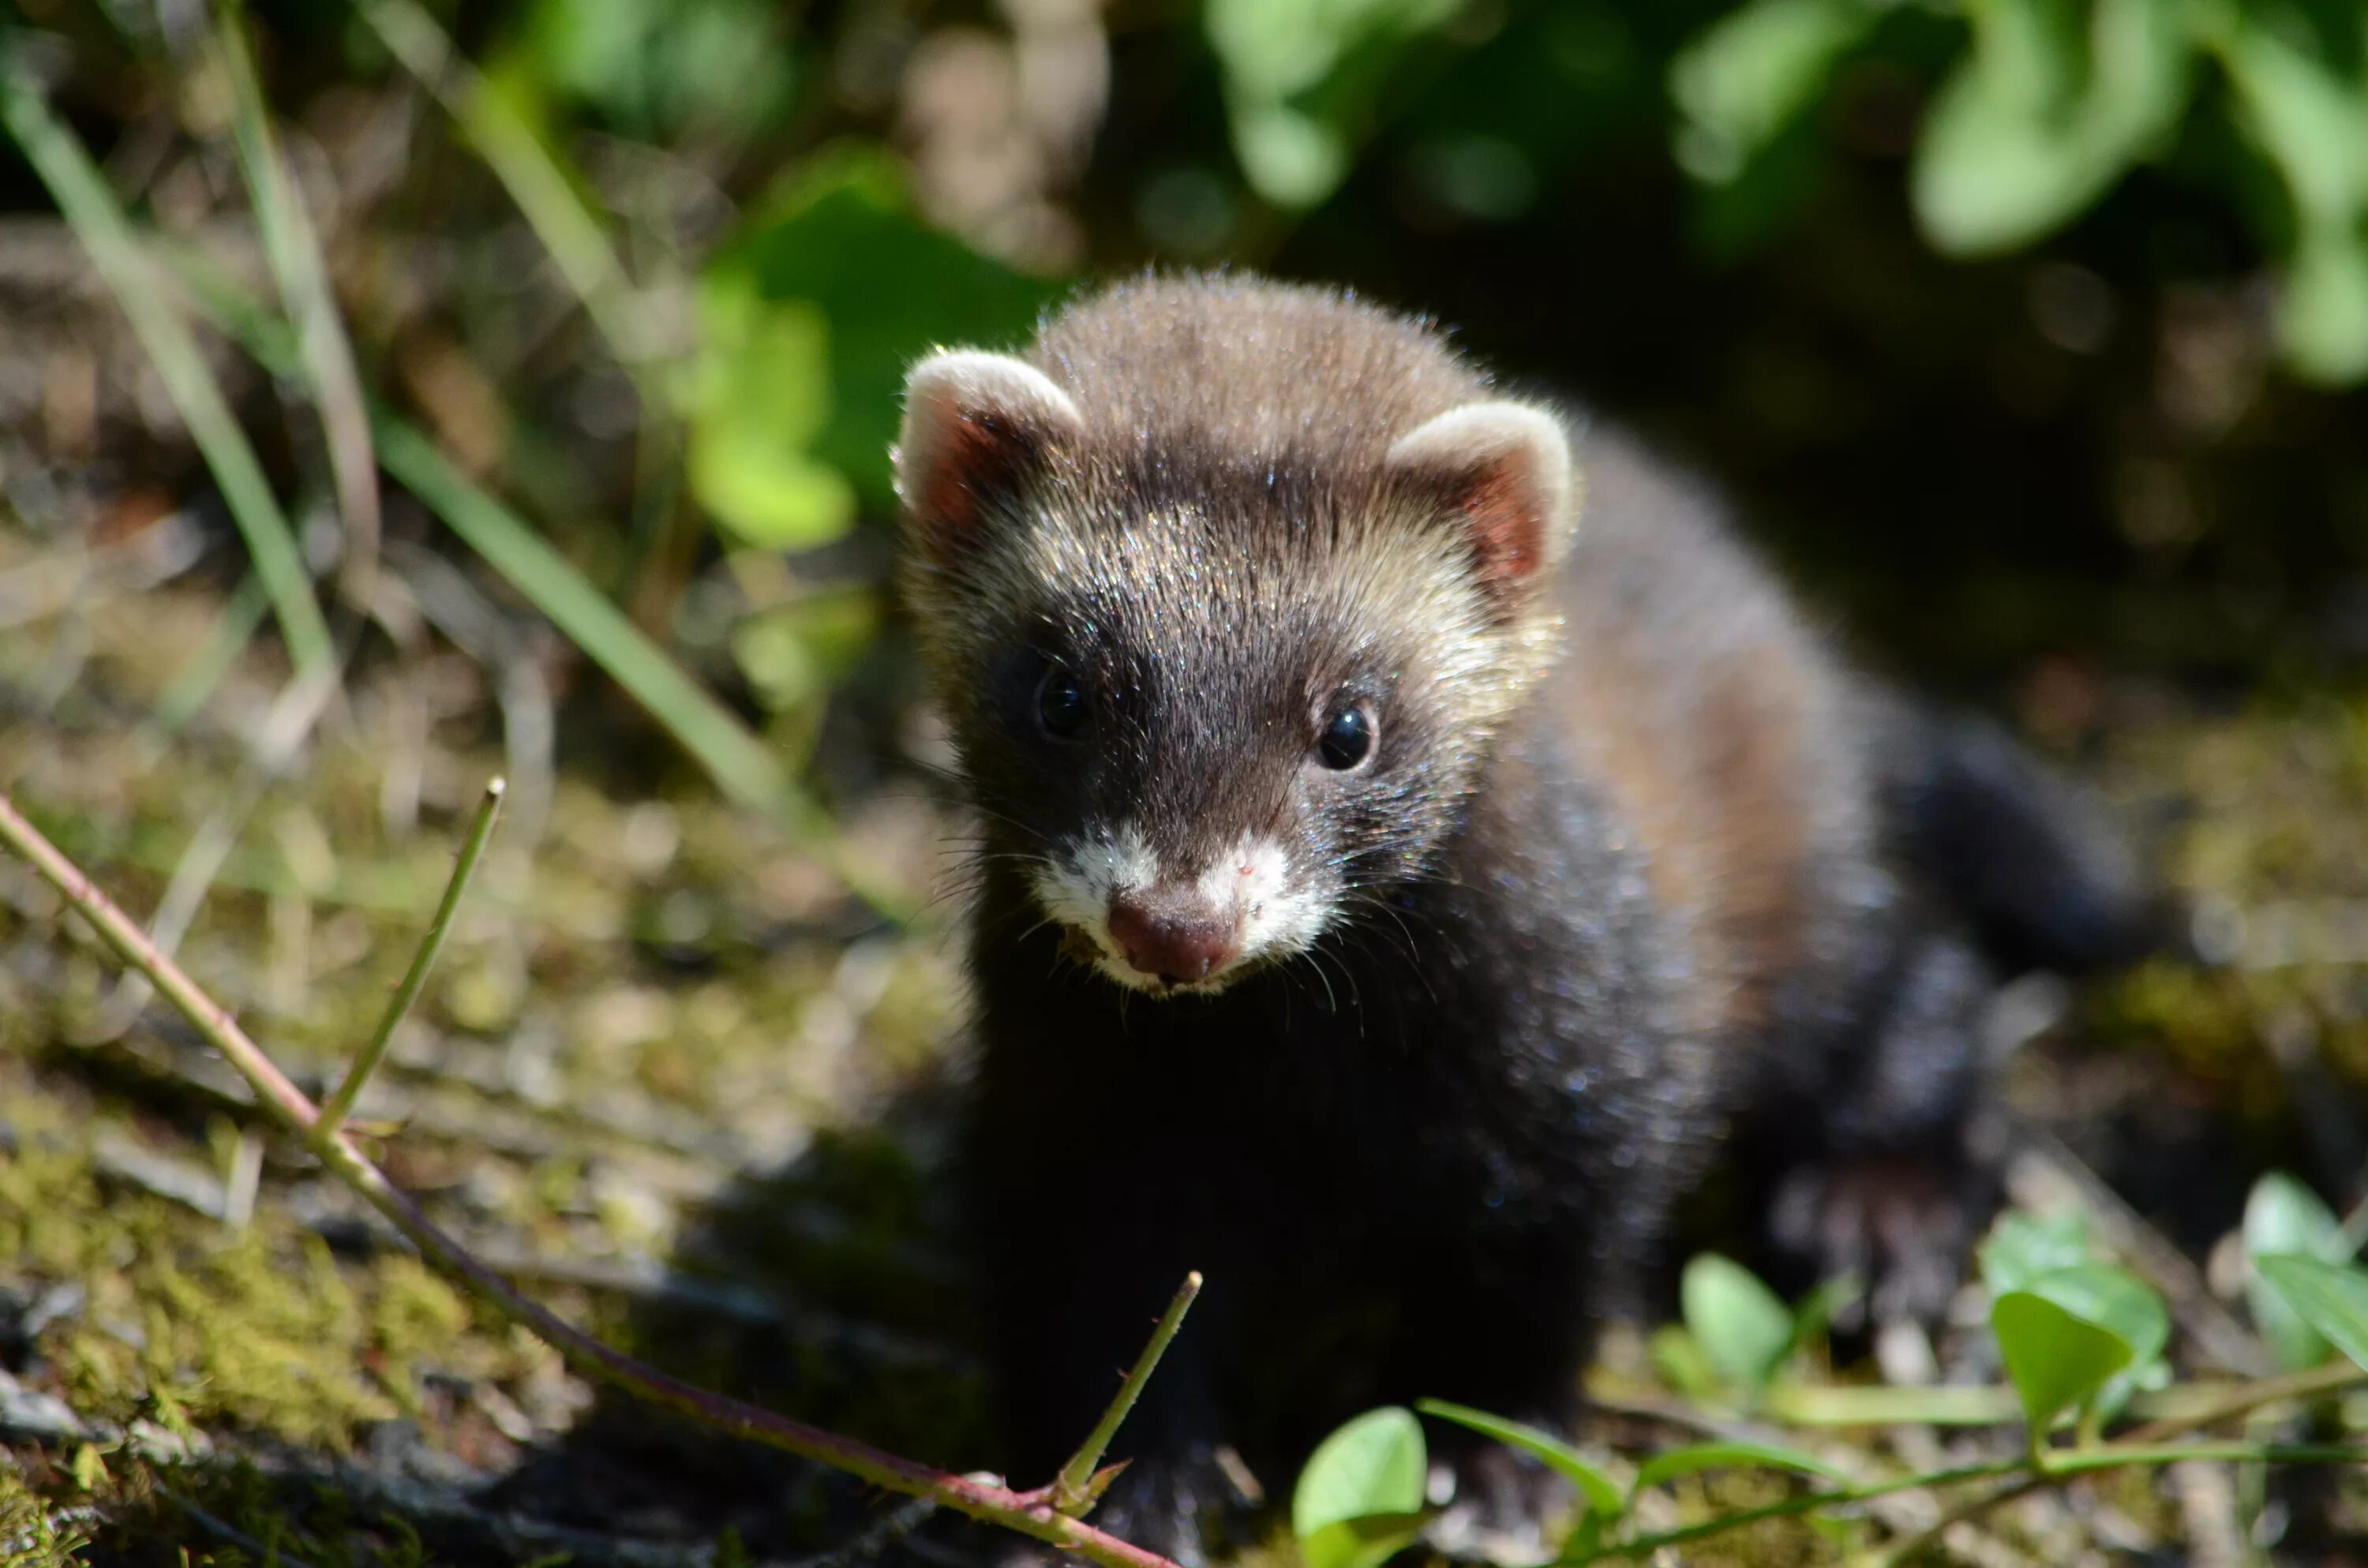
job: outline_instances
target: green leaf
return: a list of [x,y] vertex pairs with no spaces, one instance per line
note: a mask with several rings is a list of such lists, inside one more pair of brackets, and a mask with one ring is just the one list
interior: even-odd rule
[[381,530],[379,486],[357,362],[332,287],[318,233],[279,148],[239,6],[221,5],[216,9],[213,57],[231,87],[233,143],[257,228],[288,319],[297,329],[305,377],[318,417],[347,545],[341,568],[349,595],[375,570]]
[[1423,1506],[1428,1458],[1420,1425],[1411,1411],[1390,1405],[1365,1413],[1338,1428],[1319,1445],[1302,1470],[1294,1490],[1292,1509],[1292,1529],[1303,1544],[1326,1528],[1378,1517],[1416,1515]]
[[615,127],[640,141],[673,144],[691,130],[705,137],[746,135],[777,121],[791,99],[792,62],[779,17],[764,0],[607,0],[590,6],[562,0],[538,0],[527,12],[517,43],[529,77],[594,107]]
[[[1022,337],[1057,286],[1021,275],[924,224],[912,211],[899,167],[883,152],[852,151],[813,160],[755,208],[703,278],[708,341],[684,395],[691,407],[723,422],[727,452],[714,460],[730,476],[710,472],[701,483],[757,528],[825,533],[848,490],[835,490],[818,471],[838,475],[856,500],[883,508],[894,503],[888,452],[896,436],[904,376],[913,361],[940,343],[999,345]],[[757,403],[737,413],[715,407],[714,397],[744,392]],[[764,379],[777,368],[793,383],[768,393]],[[759,335],[744,347],[730,336],[742,324]],[[770,459],[750,449],[768,442],[778,449]],[[746,492],[732,488],[740,477],[756,480]],[[780,487],[770,503],[763,498],[768,484]]]
[[1998,1298],[1993,1304],[1991,1319],[2009,1372],[2033,1432],[2044,1432],[2058,1415],[2094,1392],[2132,1359],[2127,1345],[2107,1331],[2085,1323],[2057,1305],[2033,1293],[2016,1291]]
[[1445,1419],[1531,1454],[1575,1486],[1590,1514],[1616,1518],[1624,1506],[1624,1494],[1605,1471],[1565,1443],[1540,1429],[1460,1404],[1428,1399],[1417,1402],[1417,1408],[1425,1414]]
[[1209,0],[1202,10],[1202,28],[1221,68],[1235,146],[1246,178],[1261,196],[1280,206],[1304,210],[1328,197],[1349,168],[1352,131],[1362,127],[1382,74],[1406,45],[1456,14],[1460,0]]
[[1865,0],[1756,0],[1700,31],[1674,57],[1668,74],[1670,96],[1686,119],[1679,141],[1680,159],[1694,176],[1715,183],[1732,179],[1817,100],[1834,69],[1873,27],[1883,11]]
[[2346,227],[2368,207],[2368,86],[2343,79],[2328,63],[2312,58],[2233,6],[2229,26],[2214,40],[2235,97],[2243,126],[2282,175],[2306,227]]
[[1864,1283],[1854,1274],[1844,1273],[1817,1283],[1793,1307],[1793,1342],[1796,1346],[1814,1343],[1827,1334],[1835,1316],[1864,1295]]
[[1261,195],[1281,207],[1302,209],[1315,206],[1336,188],[1347,172],[1351,155],[1348,139],[1340,128],[1286,105],[1262,105],[1235,113],[1232,122],[1233,140],[1246,179]]
[[2085,40],[2052,0],[1994,0],[1967,9],[1974,27],[1973,49],[1936,95],[1918,141],[1910,188],[1920,224],[1937,248],[1959,256],[1995,255],[2027,244],[2064,223],[2096,200],[2133,163],[2167,141],[2188,103],[2192,48],[2180,6],[2160,0],[2094,0]]
[[2275,324],[2283,358],[2299,376],[2323,384],[2348,385],[2368,379],[2368,238],[2362,232],[2368,216],[2368,81],[2300,50],[2241,7],[2230,7],[2209,39],[2228,78],[2240,123],[2264,157],[2274,166],[2294,205],[2296,233],[2286,267]]
[[1715,1401],[1722,1392],[1720,1376],[1694,1336],[1679,1324],[1664,1324],[1655,1328],[1648,1340],[1648,1351],[1656,1369],[1673,1390],[1697,1401]]
[[2274,1170],[2259,1178],[2248,1196],[2242,1227],[2248,1265],[2246,1290],[2252,1319],[2283,1369],[2296,1370],[2320,1364],[2330,1355],[2330,1345],[2263,1278],[2258,1265],[2265,1256],[2301,1256],[2340,1262],[2342,1244],[2337,1217],[2317,1195],[2289,1174]]
[[2125,1272],[2100,1265],[2082,1265],[2042,1274],[1995,1300],[1990,1317],[2009,1374],[2034,1433],[2044,1432],[2058,1415],[2096,1396],[2117,1372],[2157,1358],[2169,1338],[2169,1314],[2157,1292]]
[[1428,1519],[1427,1514],[1378,1516],[1338,1522],[1300,1540],[1300,1557],[1305,1568],[1374,1568],[1417,1540]]
[[2300,377],[2324,385],[2349,386],[2368,379],[2368,247],[2353,225],[2341,228],[2313,227],[2305,230],[2287,267],[2274,324],[2284,362]]
[[1978,1249],[1979,1267],[1984,1284],[1994,1297],[2022,1289],[2034,1278],[2064,1268],[2099,1261],[2088,1233],[2086,1218],[2078,1210],[2067,1209],[2044,1218],[2015,1210],[2002,1214]]
[[2139,1387],[2159,1387],[2168,1378],[2168,1369],[2161,1358],[2169,1342],[2170,1324],[2167,1307],[2154,1288],[2120,1269],[2099,1266],[2063,1270],[2031,1282],[2030,1289],[2090,1322],[2122,1336],[2131,1348],[2130,1363],[2111,1377],[2094,1398],[2095,1408],[2109,1415],[2119,1412]]
[[2273,1169],[2258,1179],[2248,1195],[2243,1222],[2243,1238],[2248,1256],[2303,1255],[2336,1260],[2342,1245],[2340,1224],[2335,1213],[2315,1191],[2287,1172]]
[[2325,1262],[2319,1258],[2288,1256],[2256,1257],[2255,1266],[2296,1314],[2358,1365],[2368,1369],[2368,1273],[2353,1265]]
[[1634,1485],[1638,1490],[1702,1471],[1717,1468],[1771,1468],[1839,1482],[1847,1480],[1839,1471],[1816,1456],[1788,1447],[1743,1441],[1709,1441],[1682,1447],[1655,1455],[1639,1469]]
[[745,545],[790,550],[814,547],[841,536],[854,522],[857,501],[845,475],[807,450],[828,421],[831,401],[827,323],[819,310],[804,301],[772,302],[758,299],[744,275],[727,272],[711,285],[703,301],[702,346],[692,373],[686,472],[693,493],[701,506]]
[[2129,1346],[2133,1362],[2143,1364],[2160,1356],[2169,1344],[2170,1325],[2167,1305],[2157,1290],[2125,1270],[2102,1265],[2086,1265],[2054,1271],[2029,1282],[2024,1290],[2046,1298],[2087,1322],[2112,1333]]
[[1793,1345],[1793,1315],[1775,1294],[1748,1269],[1717,1254],[1702,1254],[1688,1263],[1681,1278],[1681,1306],[1686,1327],[1730,1388],[1753,1392],[1765,1387]]

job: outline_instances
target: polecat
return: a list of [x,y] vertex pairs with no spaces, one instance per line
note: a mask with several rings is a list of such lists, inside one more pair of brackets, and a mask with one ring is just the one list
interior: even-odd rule
[[1823,1264],[1867,1267],[1892,1290],[1943,1289],[1967,1238],[1955,1167],[1998,952],[2067,964],[2114,958],[2136,941],[2142,903],[2127,865],[2066,795],[1994,730],[1935,721],[1847,672],[1726,530],[1716,501],[1616,436],[1497,392],[1431,328],[1335,292],[1225,277],[1136,281],[1053,315],[1025,355],[940,351],[912,370],[896,465],[907,527],[905,586],[983,835],[972,962],[983,1048],[965,1143],[967,1194],[1016,1473],[1048,1473],[1091,1426],[1159,1307],[1193,1267],[1208,1287],[1117,1446],[1133,1461],[1103,1515],[1146,1544],[1187,1556],[1225,1490],[1214,1464],[1224,1444],[1278,1479],[1329,1425],[1370,1404],[1430,1394],[1521,1416],[1566,1413],[1592,1317],[1629,1309],[1673,1208],[1725,1144],[1750,1136],[1792,1168],[1789,1232]]

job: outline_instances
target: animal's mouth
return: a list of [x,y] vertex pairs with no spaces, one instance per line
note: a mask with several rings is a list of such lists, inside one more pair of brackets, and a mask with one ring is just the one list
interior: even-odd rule
[[1247,834],[1225,853],[1181,865],[1164,864],[1139,832],[1125,826],[1081,839],[1039,862],[1031,880],[1039,905],[1063,930],[1062,954],[1131,992],[1155,996],[1217,994],[1254,971],[1311,945],[1332,913],[1323,900],[1295,884],[1287,853],[1274,839]]
[[1211,996],[1221,993],[1255,964],[1246,960],[1232,961],[1194,980],[1148,971],[1110,949],[1101,939],[1076,926],[1063,922],[1060,951],[1064,958],[1099,973],[1130,992],[1161,998],[1184,995]]

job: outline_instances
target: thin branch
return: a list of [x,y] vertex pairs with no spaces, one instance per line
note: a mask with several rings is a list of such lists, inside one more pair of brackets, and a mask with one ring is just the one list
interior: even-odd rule
[[1930,1489],[1982,1480],[2000,1480],[2005,1483],[1952,1510],[1935,1526],[1876,1551],[1863,1561],[1884,1568],[1904,1562],[1937,1540],[1941,1532],[2038,1487],[2085,1473],[2189,1460],[2228,1462],[2368,1463],[2368,1444],[2282,1446],[2231,1442],[2162,1446],[2117,1443],[2085,1451],[2050,1452],[2038,1464],[2028,1453],[2013,1459],[1902,1476],[1804,1495],[1657,1533],[1604,1544],[1561,1562],[1569,1568],[1607,1559],[1631,1560],[1761,1522],[1870,1500],[1905,1491]]
[[1868,1568],[1898,1568],[1942,1540],[1946,1532],[2039,1489],[2072,1476],[2128,1467],[2164,1464],[2188,1460],[2226,1462],[2353,1463],[2368,1461],[2368,1445],[2284,1446],[2236,1443],[2156,1446],[2119,1442],[2090,1450],[2044,1454],[2039,1467],[1959,1505],[1926,1528],[1863,1558]]
[[1060,1472],[1051,1490],[1055,1504],[1064,1514],[1082,1515],[1099,1495],[1100,1487],[1095,1483],[1095,1472],[1113,1437],[1136,1401],[1175,1336],[1201,1287],[1203,1278],[1198,1270],[1189,1273],[1157,1324],[1152,1336],[1094,1429]]
[[[2154,1443],[2182,1433],[2250,1413],[2267,1405],[2335,1394],[2368,1382],[2368,1372],[2346,1359],[2289,1374],[2235,1384],[2223,1389],[2206,1389],[2191,1386],[2163,1391],[2140,1408],[2161,1412],[2155,1418],[2125,1434],[2122,1441],[2136,1444]],[[2181,1396],[2178,1403],[2195,1403],[2184,1409],[2172,1403],[2172,1395]]]
[[1914,1386],[1781,1384],[1765,1392],[1759,1409],[1771,1419],[1791,1426],[1856,1426],[1914,1424],[1939,1426],[1989,1426],[2017,1419],[2021,1409],[2012,1389],[1995,1385],[1937,1384]]
[[519,1292],[437,1226],[340,1131],[320,1130],[318,1110],[224,1010],[149,941],[144,933],[19,813],[6,793],[0,793],[0,843],[30,863],[128,964],[138,970],[251,1083],[262,1105],[342,1180],[375,1207],[428,1258],[595,1377],[694,1421],[835,1468],[894,1492],[933,1500],[965,1516],[998,1525],[1111,1568],[1178,1568],[1168,1560],[1067,1517],[1053,1505],[1048,1487],[1024,1493],[937,1470],[866,1444],[689,1384],[603,1345]]
[[2032,1471],[1950,1508],[1936,1522],[1901,1540],[1897,1540],[1859,1560],[1863,1568],[1895,1568],[1921,1555],[1927,1549],[1941,1541],[1949,1531],[2050,1483],[2053,1478],[2044,1471]]
[[275,1541],[268,1543],[240,1529],[170,1486],[156,1483],[154,1490],[207,1530],[263,1562],[279,1564],[280,1568],[311,1568],[307,1560],[290,1554]]
[[1793,1517],[1832,1506],[1868,1501],[1899,1492],[1930,1488],[2020,1473],[2030,1463],[2026,1456],[2009,1460],[1894,1478],[1834,1491],[1806,1494],[1657,1533],[1602,1544],[1565,1562],[1580,1565],[1610,1559],[1630,1560],[1650,1556],[1664,1549],[1708,1538],[1773,1518]]
[[436,912],[405,974],[397,987],[370,1041],[352,1062],[344,1079],[321,1108],[315,1138],[332,1136],[349,1116],[364,1086],[383,1058],[397,1028],[418,995],[439,952],[467,886],[491,838],[507,791],[506,781],[497,777],[488,782],[477,813]]

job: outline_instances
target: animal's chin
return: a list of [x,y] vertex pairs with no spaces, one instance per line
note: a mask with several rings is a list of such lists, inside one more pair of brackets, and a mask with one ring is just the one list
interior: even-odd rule
[[1216,973],[1199,981],[1180,982],[1146,974],[1106,952],[1092,937],[1072,926],[1063,925],[1062,956],[1096,972],[1125,991],[1151,998],[1207,997],[1219,994],[1246,975],[1263,965],[1257,960],[1236,961]]

